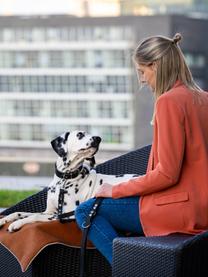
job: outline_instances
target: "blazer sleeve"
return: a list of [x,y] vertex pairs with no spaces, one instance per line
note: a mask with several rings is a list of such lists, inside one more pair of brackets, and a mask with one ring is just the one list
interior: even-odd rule
[[139,195],[144,195],[160,191],[176,184],[179,178],[181,170],[184,155],[185,139],[184,117],[184,113],[181,107],[171,98],[161,96],[156,102],[155,111],[155,123],[154,128],[155,128],[153,144],[157,142],[158,156],[158,163],[156,164],[154,169],[148,171],[146,174],[114,186],[113,185],[112,197],[116,198]]

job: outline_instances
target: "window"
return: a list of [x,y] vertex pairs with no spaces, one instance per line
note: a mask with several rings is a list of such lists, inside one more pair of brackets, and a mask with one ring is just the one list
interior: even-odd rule
[[18,124],[10,124],[8,125],[8,129],[9,139],[12,140],[20,140],[22,139],[20,129],[20,125]]
[[3,35],[2,33],[3,39],[3,41],[6,42],[11,42],[15,40],[14,37],[15,37],[14,34],[14,30],[10,29],[5,29],[7,28],[3,29]]
[[58,51],[51,51],[50,54],[49,58],[50,62],[49,67],[55,67],[53,68],[62,67],[63,62],[61,61],[63,61],[62,58],[62,52]]
[[32,40],[36,42],[43,41],[45,40],[45,30],[40,28],[33,28],[31,32],[31,34]]
[[94,58],[95,64],[94,64],[96,68],[103,67],[103,53],[102,55],[103,52],[99,50],[95,50],[97,51],[94,51]]
[[49,65],[49,59],[50,61],[49,53],[45,51],[46,52],[41,51],[43,52],[39,52],[38,62],[40,67],[48,67]]
[[185,58],[189,66],[195,68],[204,68],[206,63],[206,58],[203,54],[197,53],[191,53],[187,52],[186,54],[185,52]]
[[101,103],[101,101],[97,103],[98,115],[101,118],[108,118],[112,117],[113,113],[112,108],[112,103],[109,101],[102,101]]
[[49,41],[59,41],[61,36],[60,33],[60,29],[56,28],[47,28],[46,31],[46,40]]

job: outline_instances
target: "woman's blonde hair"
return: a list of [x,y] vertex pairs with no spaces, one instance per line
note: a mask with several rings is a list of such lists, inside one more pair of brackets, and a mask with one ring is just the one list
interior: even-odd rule
[[140,43],[136,49],[134,55],[134,59],[136,63],[143,65],[150,65],[154,63],[156,64],[156,82],[155,91],[154,95],[156,100],[160,95],[169,90],[173,87],[177,80],[179,80],[192,91],[198,92],[202,91],[200,87],[194,82],[192,75],[187,65],[183,54],[178,44],[178,43],[182,38],[181,34],[177,33],[172,39],[162,36],[156,36],[147,38]]

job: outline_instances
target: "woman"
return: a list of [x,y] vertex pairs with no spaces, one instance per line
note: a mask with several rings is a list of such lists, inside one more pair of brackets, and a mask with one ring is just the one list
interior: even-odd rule
[[[153,117],[153,125],[154,131],[152,147],[146,174],[135,179],[113,186],[104,183],[97,192],[96,197],[105,197],[91,226],[89,234],[90,239],[101,253],[112,263],[112,240],[119,235],[119,231],[128,231],[149,236],[165,235],[177,232],[195,234],[208,230],[208,100],[208,93],[202,91],[194,82],[178,43],[181,39],[181,34],[176,34],[173,39],[160,36],[150,37],[141,42],[135,51],[134,59],[141,83],[147,83],[151,88],[154,94],[155,102]],[[76,213],[77,223],[81,226],[92,205],[94,198],[78,206]]]

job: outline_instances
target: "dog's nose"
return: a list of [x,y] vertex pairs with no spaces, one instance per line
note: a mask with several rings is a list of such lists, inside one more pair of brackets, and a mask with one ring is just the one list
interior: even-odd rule
[[92,140],[91,146],[96,147],[100,144],[101,140],[102,139],[98,136],[94,136],[93,135]]
[[97,141],[95,142],[99,143],[101,142],[101,138],[98,136],[94,136],[92,137],[94,141]]

